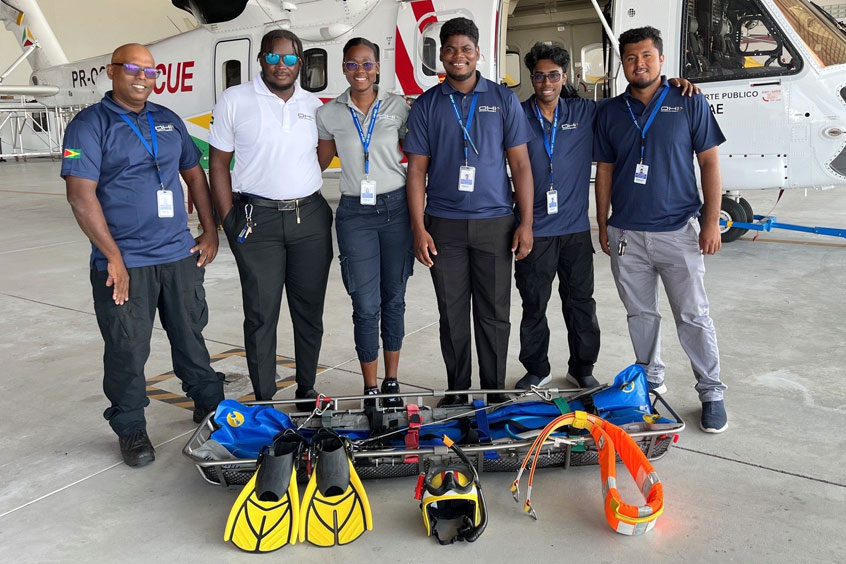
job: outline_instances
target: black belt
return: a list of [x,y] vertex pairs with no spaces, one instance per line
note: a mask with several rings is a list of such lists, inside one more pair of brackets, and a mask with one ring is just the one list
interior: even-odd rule
[[321,197],[320,190],[303,198],[284,200],[273,200],[246,196],[238,192],[234,193],[234,197],[237,202],[248,204],[259,207],[273,208],[279,211],[292,211]]

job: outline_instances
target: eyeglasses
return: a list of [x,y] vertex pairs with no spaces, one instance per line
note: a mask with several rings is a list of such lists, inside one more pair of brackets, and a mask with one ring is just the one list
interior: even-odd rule
[[366,72],[373,71],[377,63],[372,61],[366,61],[362,63],[358,63],[354,61],[345,61],[343,64],[345,70],[349,72],[353,72],[357,71],[360,66]]
[[299,56],[295,54],[288,54],[282,55],[270,52],[266,52],[261,54],[264,58],[264,61],[269,65],[275,65],[279,63],[280,59],[285,66],[291,67],[297,64]]
[[554,84],[559,82],[562,77],[562,73],[555,71],[548,73],[537,72],[532,75],[532,81],[539,84],[545,81],[543,80],[548,79],[550,83]]
[[113,65],[122,67],[125,74],[132,76],[136,76],[142,70],[146,79],[156,79],[160,77],[162,70],[151,67],[142,67],[139,65],[131,63],[110,63]]

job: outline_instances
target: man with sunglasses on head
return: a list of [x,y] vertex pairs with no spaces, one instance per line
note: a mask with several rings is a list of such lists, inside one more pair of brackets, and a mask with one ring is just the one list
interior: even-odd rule
[[[409,158],[407,191],[416,258],[430,268],[440,315],[440,340],[450,390],[465,390],[471,387],[471,304],[482,389],[504,389],[510,324],[511,267],[514,253],[519,262],[532,250],[532,178],[526,143],[532,137],[526,117],[514,92],[481,76],[475,66],[480,57],[478,27],[467,18],[455,18],[445,22],[440,31],[440,54],[447,80],[424,93],[411,108],[404,148]],[[467,395],[457,394],[444,397],[439,406],[466,402]],[[513,210],[516,199],[522,223],[515,229]],[[513,195],[506,169],[506,157],[510,165],[515,189]],[[490,403],[504,400],[498,395],[487,397]]]
[[[567,383],[585,388],[599,385],[592,373],[601,344],[594,297],[593,249],[588,212],[594,125],[597,103],[574,96],[562,96],[570,60],[569,51],[558,46],[537,42],[525,57],[525,64],[530,73],[535,94],[522,104],[536,137],[529,141],[528,148],[535,186],[533,231],[534,243],[531,254],[515,264],[515,280],[522,299],[523,312],[520,329],[520,360],[528,373],[515,386],[520,389],[546,385],[551,379],[551,368],[548,356],[550,336],[546,313],[554,278],[558,277],[569,352]],[[684,79],[672,79],[671,83],[682,86],[682,93],[691,95],[698,90]]]
[[[331,231],[332,211],[320,192],[322,176],[317,157],[318,134],[315,119],[320,100],[296,83],[302,64],[302,42],[289,30],[272,30],[262,38],[259,59],[261,71],[251,82],[226,89],[215,108],[209,134],[210,152],[210,176],[213,198],[238,267],[241,281],[244,313],[244,336],[249,374],[257,400],[271,400],[276,392],[276,364],[277,328],[284,288],[293,325],[297,388],[295,396],[309,401],[300,402],[301,409],[314,409],[316,371],[323,333],[322,317],[330,263],[333,252]],[[234,155],[234,169],[229,170]]]
[[[118,437],[122,456],[128,466],[139,466],[154,461],[155,452],[146,431],[145,407],[149,404],[144,373],[156,311],[170,342],[174,371],[188,397],[194,400],[194,421],[198,423],[223,400],[222,375],[213,371],[201,331],[209,321],[203,286],[204,268],[217,256],[218,238],[206,176],[199,164],[200,153],[177,114],[164,107],[147,101],[159,75],[152,54],[142,45],[128,44],[116,49],[106,70],[113,87],[100,102],[83,110],[67,125],[61,171],[75,218],[92,243],[90,279],[92,284],[95,313],[104,342],[104,392],[112,404],[103,414]],[[189,232],[180,175],[187,185],[204,232],[194,240]]]

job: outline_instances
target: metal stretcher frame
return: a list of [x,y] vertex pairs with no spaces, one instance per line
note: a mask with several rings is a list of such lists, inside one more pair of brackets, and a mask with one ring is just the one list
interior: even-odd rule
[[[421,447],[416,449],[375,447],[369,448],[361,446],[366,440],[353,441],[355,469],[362,479],[388,478],[418,475],[433,463],[448,463],[452,457],[450,449],[445,446]],[[194,452],[210,438],[214,429],[212,412],[200,424],[183,449],[183,454],[193,463],[204,480],[210,484],[223,486],[244,485],[256,470],[257,459],[204,460]],[[623,426],[651,461],[663,458],[685,428],[685,422],[660,394],[651,390],[653,411],[659,411],[674,423],[661,425],[659,429],[650,429],[648,423]],[[516,471],[532,443],[533,438],[523,440],[507,439],[491,442],[461,445],[462,450],[475,462],[479,471]],[[543,457],[538,462],[538,467],[560,466],[566,469],[572,466],[594,465],[598,463],[598,452],[590,435],[579,435],[566,438],[549,438],[543,445]],[[470,400],[492,394],[527,394],[526,390],[472,390],[454,391],[433,390],[388,395],[325,397],[326,410],[332,409],[336,414],[363,413],[363,399],[400,396],[407,400],[413,398],[422,406],[424,397],[439,397],[458,394],[467,394]],[[547,388],[538,388],[536,393],[543,399],[567,396],[570,401],[606,388],[606,385],[590,390]],[[295,412],[288,415],[299,426],[320,415],[315,412]],[[284,406],[298,403],[303,401],[292,399],[257,402],[245,402],[245,405],[263,405]],[[475,408],[470,404],[447,408],[456,414],[471,414]],[[337,408],[356,402],[358,408],[342,410]],[[417,462],[405,462],[409,456],[417,456]],[[301,468],[302,480],[306,479],[305,468]],[[494,451],[498,456],[485,455]],[[383,411],[403,411],[399,408]]]

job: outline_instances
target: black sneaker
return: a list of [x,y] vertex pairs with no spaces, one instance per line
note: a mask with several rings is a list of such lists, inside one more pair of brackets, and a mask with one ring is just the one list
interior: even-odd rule
[[199,424],[203,422],[206,417],[211,413],[213,414],[216,410],[216,408],[207,408],[196,406],[193,409],[193,421],[195,424]]
[[566,382],[577,385],[580,388],[591,388],[596,387],[600,385],[598,381],[591,375],[583,376],[576,376],[568,372],[565,378]]
[[487,405],[490,406],[504,403],[510,400],[512,396],[505,394],[486,394]]
[[727,429],[727,415],[725,409],[723,400],[710,401],[702,402],[702,411],[700,423],[701,430],[707,433],[721,433]]
[[119,442],[121,453],[127,466],[134,467],[142,466],[155,460],[155,451],[145,430],[139,429],[119,438]]
[[[400,386],[395,378],[385,378],[381,385],[381,394],[400,394]],[[382,398],[381,403],[384,408],[402,408],[404,405],[403,399],[400,397],[393,396],[395,397]]]
[[[365,386],[363,394],[366,395],[378,395],[380,392],[379,388],[375,386]],[[365,409],[370,408],[375,408],[377,404],[377,398],[373,398],[369,399],[364,399],[363,404]]]
[[529,390],[533,386],[544,386],[551,381],[551,375],[542,378],[532,374],[528,373],[515,384],[515,389]]
[[445,396],[438,401],[437,407],[441,408],[444,407],[448,407],[458,405],[466,405],[468,401],[468,398],[466,394],[455,394]]
[[306,401],[298,402],[296,405],[298,411],[312,412],[316,406],[315,400],[318,398],[318,393],[313,388],[303,391],[298,388],[295,392],[295,398],[298,399],[308,400]]

